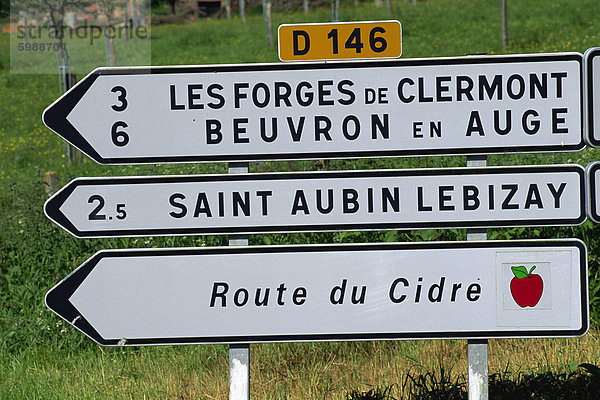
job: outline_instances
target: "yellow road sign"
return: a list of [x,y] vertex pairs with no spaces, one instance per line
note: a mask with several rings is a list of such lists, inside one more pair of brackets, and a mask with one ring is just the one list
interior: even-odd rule
[[396,58],[401,56],[401,25],[399,21],[392,20],[388,21],[299,24],[281,24],[278,30],[279,58],[283,61],[322,60],[361,59],[370,58]]

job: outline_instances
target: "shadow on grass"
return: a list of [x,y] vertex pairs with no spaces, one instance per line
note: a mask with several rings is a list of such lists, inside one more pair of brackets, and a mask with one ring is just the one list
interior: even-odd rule
[[[600,400],[600,368],[591,364],[580,364],[574,372],[568,373],[551,373],[553,372],[514,375],[509,373],[500,373],[489,375],[489,400]],[[442,369],[439,373],[408,374],[403,382],[402,397],[398,398],[392,396],[393,385],[383,388],[372,389],[365,392],[354,390],[346,394],[345,400],[466,400],[468,396],[467,384],[463,376],[453,381],[447,372]]]

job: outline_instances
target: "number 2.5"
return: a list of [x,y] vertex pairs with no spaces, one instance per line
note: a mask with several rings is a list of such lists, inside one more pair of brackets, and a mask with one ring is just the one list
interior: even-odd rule
[[[99,220],[106,220],[107,216],[105,214],[101,214],[105,205],[105,201],[103,197],[99,195],[93,195],[89,197],[88,202],[90,204],[97,203],[96,207],[92,210],[88,216],[88,220],[96,221]],[[120,220],[125,219],[127,215],[125,209],[125,203],[116,204],[116,213],[115,218]],[[112,215],[107,218],[112,220]]]

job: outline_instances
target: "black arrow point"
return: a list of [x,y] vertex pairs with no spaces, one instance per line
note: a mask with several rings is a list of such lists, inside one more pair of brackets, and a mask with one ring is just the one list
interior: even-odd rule
[[49,291],[46,293],[45,302],[47,307],[59,316],[71,324],[100,345],[116,345],[118,340],[103,338],[96,330],[79,312],[70,301],[70,298],[91,272],[103,256],[100,252],[83,264]]
[[44,211],[47,217],[55,223],[76,237],[85,237],[84,233],[78,230],[75,226],[60,209],[60,208],[80,183],[82,181],[77,179],[72,181],[46,201],[44,205]]
[[95,161],[101,164],[105,164],[107,160],[100,156],[98,153],[82,135],[66,118],[95,81],[101,75],[101,70],[95,70],[78,83],[45,110],[42,115],[42,119],[45,125],[56,133],[65,140],[80,150]]

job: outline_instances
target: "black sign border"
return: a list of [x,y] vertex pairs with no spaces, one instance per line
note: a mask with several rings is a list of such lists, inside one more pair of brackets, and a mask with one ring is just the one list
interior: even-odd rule
[[[594,135],[594,106],[593,85],[594,87],[593,61],[595,57],[600,57],[600,47],[596,48],[591,48],[586,51],[584,55],[585,77],[586,81],[585,84],[585,88],[587,96],[587,127],[586,140],[589,145],[595,147],[600,147],[600,138],[596,138]],[[600,73],[600,71],[596,72]]]
[[[237,247],[194,248],[172,249],[103,250],[94,255],[54,287],[47,292],[45,300],[47,307],[97,343],[104,346],[180,345],[187,344],[291,342],[298,341],[328,341],[418,339],[486,338],[563,337],[584,335],[589,328],[587,262],[587,252],[585,244],[577,239],[551,239],[545,240],[458,242],[429,242],[358,244],[316,245]],[[370,334],[316,334],[245,336],[193,337],[149,338],[117,340],[103,338],[69,301],[71,296],[103,258],[114,257],[193,255],[216,254],[252,254],[261,253],[355,251],[428,249],[485,248],[495,248],[564,247],[574,246],[580,249],[581,314],[582,326],[578,329],[558,329],[518,331],[428,332],[405,333],[397,332]]]
[[592,222],[596,223],[600,223],[600,214],[598,208],[599,204],[597,204],[596,197],[596,193],[599,189],[596,184],[596,177],[600,170],[600,161],[596,161],[589,164],[586,168],[586,178],[587,206],[586,208],[587,216]]
[[577,53],[538,54],[506,56],[480,56],[453,58],[409,59],[364,61],[283,63],[197,66],[150,67],[132,68],[99,68],[93,71],[69,91],[46,109],[42,116],[44,123],[61,137],[100,164],[141,164],[164,163],[215,162],[276,160],[368,158],[387,157],[482,154],[537,152],[579,151],[585,148],[584,131],[584,98],[582,89],[580,96],[581,137],[579,143],[572,145],[537,145],[502,147],[490,147],[416,150],[370,151],[345,151],[321,152],[308,154],[302,153],[278,154],[236,154],[217,156],[122,157],[104,158],[92,147],[67,119],[68,114],[100,75],[141,75],[240,72],[294,70],[316,69],[320,70],[333,69],[354,69],[376,67],[428,66],[478,64],[495,64],[529,62],[577,61],[580,66],[580,80],[583,85],[583,56]]
[[[567,165],[497,167],[473,168],[388,170],[345,171],[286,173],[280,173],[180,176],[165,176],[90,178],[76,178],[58,192],[45,203],[44,209],[47,217],[73,235],[80,238],[124,237],[131,236],[199,235],[232,234],[286,233],[293,232],[371,230],[402,229],[465,228],[476,227],[487,228],[517,226],[542,226],[579,225],[586,220],[585,203],[586,196],[585,183],[585,169],[577,164]],[[139,183],[163,183],[235,181],[302,179],[321,179],[381,177],[464,175],[487,174],[491,175],[513,173],[561,173],[563,172],[578,172],[580,179],[580,214],[577,218],[523,219],[504,221],[457,221],[413,223],[353,223],[330,225],[266,226],[220,228],[204,228],[200,227],[179,229],[133,229],[92,231],[80,232],[59,209],[77,186],[92,185],[123,185]]]

